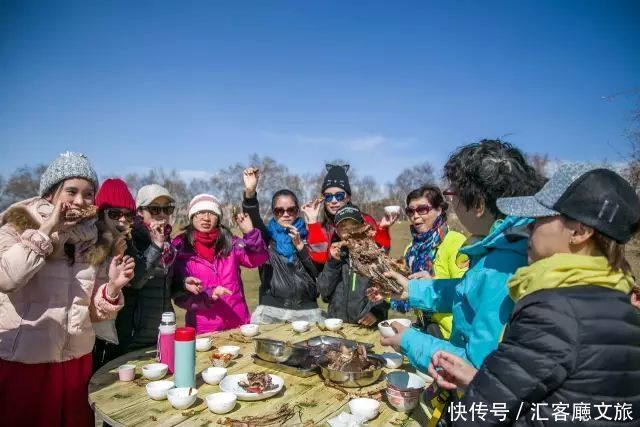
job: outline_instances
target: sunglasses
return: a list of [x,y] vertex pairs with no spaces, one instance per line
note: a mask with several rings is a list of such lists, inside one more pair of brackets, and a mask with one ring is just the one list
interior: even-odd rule
[[409,206],[405,208],[405,212],[408,217],[412,217],[414,213],[418,213],[418,215],[427,215],[434,208],[427,206],[429,205],[418,205],[418,206],[414,208]]
[[142,209],[146,210],[153,215],[157,215],[161,212],[163,212],[167,215],[171,215],[173,214],[175,210],[175,206],[144,206],[146,207],[142,207]]
[[457,193],[451,190],[447,190],[443,192],[443,196],[451,198],[451,197],[456,196],[457,196]]
[[295,206],[287,208],[283,208],[277,207],[273,209],[273,213],[276,217],[280,217],[284,215],[286,213],[291,216],[297,215],[299,212],[299,208]]
[[107,209],[106,212],[108,217],[112,220],[118,220],[122,217],[123,217],[128,221],[132,221],[134,216],[133,212],[120,210],[121,209]]
[[324,199],[325,203],[329,203],[334,199],[334,197],[337,202],[342,202],[346,197],[346,192],[340,192],[333,194],[329,193],[323,194]]

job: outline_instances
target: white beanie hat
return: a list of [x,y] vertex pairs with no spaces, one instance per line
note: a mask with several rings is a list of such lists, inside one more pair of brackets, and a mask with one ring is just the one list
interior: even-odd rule
[[211,195],[207,194],[199,194],[194,197],[189,204],[188,211],[188,216],[190,220],[197,213],[203,211],[210,211],[215,213],[218,217],[222,217],[222,211],[221,207],[220,202],[217,198]]

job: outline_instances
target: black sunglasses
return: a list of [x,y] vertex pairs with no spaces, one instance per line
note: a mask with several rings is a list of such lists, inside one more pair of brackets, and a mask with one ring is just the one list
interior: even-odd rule
[[112,220],[118,220],[122,217],[123,217],[128,221],[132,221],[134,216],[133,212],[121,210],[119,209],[107,209],[106,212],[108,217]]
[[426,215],[434,208],[427,206],[429,205],[419,205],[414,208],[409,206],[405,208],[405,212],[408,217],[412,217],[414,213],[418,213],[418,215]]
[[330,193],[323,194],[324,200],[326,203],[330,203],[334,198],[338,202],[342,202],[346,197],[346,192],[338,192],[334,194]]
[[161,213],[159,212],[163,212],[167,215],[171,215],[173,214],[175,210],[175,206],[146,206],[141,208],[148,211],[153,215],[157,215]]
[[297,215],[299,212],[299,208],[295,206],[287,208],[283,208],[277,207],[273,209],[273,213],[276,217],[280,217],[284,215],[286,213],[285,212],[291,216]]

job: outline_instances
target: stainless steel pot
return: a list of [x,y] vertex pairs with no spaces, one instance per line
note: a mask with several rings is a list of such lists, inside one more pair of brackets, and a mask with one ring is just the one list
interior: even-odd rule
[[368,370],[356,372],[346,372],[330,369],[327,366],[329,362],[325,360],[320,361],[319,366],[321,370],[321,374],[323,378],[343,387],[364,387],[375,383],[381,377],[385,363],[384,359],[374,355],[369,354],[368,359],[374,364],[375,368]]

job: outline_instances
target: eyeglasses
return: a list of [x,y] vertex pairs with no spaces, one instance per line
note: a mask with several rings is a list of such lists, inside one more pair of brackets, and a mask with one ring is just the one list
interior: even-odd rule
[[199,218],[209,217],[217,215],[214,212],[210,211],[200,211],[196,213],[195,212],[194,217]]
[[167,215],[171,215],[173,214],[175,210],[175,206],[146,206],[141,208],[150,212],[149,213],[153,215],[157,215],[161,212],[163,212]]
[[346,192],[338,192],[334,194],[330,193],[323,194],[325,203],[329,203],[334,199],[334,197],[337,202],[342,202],[346,197]]
[[112,220],[118,220],[122,217],[123,217],[128,221],[132,221],[134,216],[133,212],[121,210],[119,209],[107,209],[106,212],[108,217]]
[[299,212],[299,208],[295,206],[287,208],[283,208],[277,207],[273,209],[273,213],[276,217],[280,217],[284,215],[286,213],[291,216],[296,216]]
[[419,215],[427,215],[433,208],[427,205],[419,205],[414,208],[409,206],[405,208],[405,212],[408,217],[412,217],[415,212]]
[[448,202],[450,202],[454,199],[453,198],[457,196],[457,192],[451,190],[447,190],[443,192],[443,195]]

